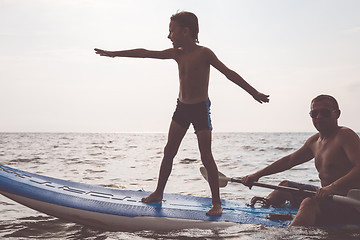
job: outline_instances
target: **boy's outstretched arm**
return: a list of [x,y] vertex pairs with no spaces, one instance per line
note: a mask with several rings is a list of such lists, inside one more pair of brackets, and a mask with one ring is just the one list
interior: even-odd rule
[[143,49],[136,49],[120,51],[109,51],[95,48],[95,53],[101,55],[99,56],[116,57],[127,57],[142,58],[146,58],[167,59],[174,59],[176,54],[176,49],[172,48],[161,51],[155,51]]
[[248,83],[238,74],[234,71],[226,67],[216,56],[209,48],[208,50],[208,55],[210,63],[210,64],[222,73],[230,80],[242,88],[250,94],[254,99],[260,103],[267,102],[269,102],[269,96],[259,92]]

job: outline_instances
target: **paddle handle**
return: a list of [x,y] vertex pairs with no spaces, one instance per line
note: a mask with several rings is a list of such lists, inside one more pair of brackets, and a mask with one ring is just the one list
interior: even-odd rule
[[[314,195],[317,193],[314,191],[308,190],[295,188],[291,187],[275,185],[273,185],[257,182],[253,182],[253,186],[255,186],[267,188],[276,190],[292,192],[305,193],[310,195]],[[230,181],[233,182],[242,183],[241,178],[231,178]]]
[[333,200],[337,202],[351,205],[359,209],[360,207],[360,201],[358,199],[354,199],[349,197],[337,195],[332,195],[334,196],[331,196]]

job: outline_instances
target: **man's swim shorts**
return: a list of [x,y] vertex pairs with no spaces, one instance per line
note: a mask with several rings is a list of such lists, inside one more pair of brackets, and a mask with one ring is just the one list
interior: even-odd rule
[[[319,205],[321,212],[321,217],[315,220],[317,225],[323,225],[352,224],[352,223],[359,224],[360,222],[360,212],[355,208],[350,205],[346,204],[339,203],[335,201],[328,199],[322,199]],[[303,184],[290,181],[288,181],[288,186],[305,190],[317,191],[318,187],[311,185],[307,184]],[[298,207],[302,201],[307,197],[300,193],[294,193],[292,195],[295,201],[290,204],[294,207]]]

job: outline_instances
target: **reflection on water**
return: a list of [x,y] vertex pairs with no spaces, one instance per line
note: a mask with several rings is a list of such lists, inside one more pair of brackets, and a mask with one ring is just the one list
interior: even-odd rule
[[[136,190],[143,189],[151,191],[155,188],[163,150],[166,142],[166,134],[139,134],[51,133],[0,133],[0,163],[23,170],[68,180],[123,189],[129,189]],[[167,232],[142,231],[138,232],[106,232],[63,221],[59,219],[37,212],[16,203],[0,195],[0,238],[20,239],[26,238],[41,239],[359,239],[359,229],[331,229],[305,228],[287,229],[267,228],[260,225],[241,224],[225,229],[200,230],[196,229]],[[246,175],[290,153],[300,147],[311,134],[307,133],[213,133],[213,153],[220,171],[231,177],[237,177]],[[187,134],[184,140],[174,163],[173,171],[166,188],[167,193],[179,193],[200,196],[210,196],[209,186],[199,173],[200,161],[195,134]],[[290,176],[292,180],[320,185],[312,161],[287,172],[263,178],[267,183],[276,184]],[[252,191],[239,184],[233,183],[221,189],[222,198],[233,200],[243,200],[248,201],[253,195],[266,196],[271,190],[253,187]]]

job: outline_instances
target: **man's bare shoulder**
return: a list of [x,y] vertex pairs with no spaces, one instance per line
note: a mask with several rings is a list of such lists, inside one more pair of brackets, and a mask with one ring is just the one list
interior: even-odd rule
[[353,134],[358,135],[353,130],[349,128],[344,126],[340,126],[339,128],[339,132],[341,133],[348,134]]
[[313,144],[318,141],[320,135],[321,134],[317,133],[308,138],[306,142],[305,141],[305,145],[308,145],[309,146]]
[[338,133],[336,137],[336,143],[341,146],[350,162],[351,162],[355,165],[360,166],[360,139],[358,134],[351,129],[346,127],[339,127],[339,129]]
[[360,141],[359,137],[357,133],[351,129],[350,128],[341,126],[340,128],[339,126],[339,130],[337,136],[337,137],[339,140],[347,142],[348,141],[355,141],[360,142]]

